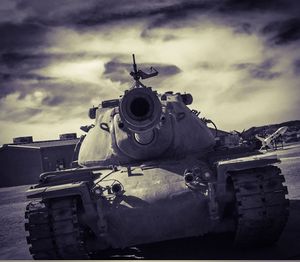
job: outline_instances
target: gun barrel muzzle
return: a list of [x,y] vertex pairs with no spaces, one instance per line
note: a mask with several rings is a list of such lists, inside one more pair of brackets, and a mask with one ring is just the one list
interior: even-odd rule
[[140,87],[142,88],[135,88],[130,90],[125,93],[120,102],[119,109],[120,117],[124,125],[130,130],[134,132],[143,132],[151,129],[155,127],[160,121],[161,116],[162,112],[162,108],[161,103],[156,93],[149,88]]

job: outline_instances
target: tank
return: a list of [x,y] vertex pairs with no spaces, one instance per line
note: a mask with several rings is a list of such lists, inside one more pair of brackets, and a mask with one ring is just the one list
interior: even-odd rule
[[159,93],[150,87],[146,87],[140,80],[156,76],[159,72],[154,68],[148,73],[138,69],[133,55],[133,70],[130,74],[134,80],[134,84],[120,98],[104,101],[89,110],[89,117],[95,120],[93,125],[81,127],[86,133],[77,144],[75,151],[77,158],[69,169],[40,174],[39,183],[29,188],[26,193],[29,203],[25,211],[27,239],[33,259],[84,259],[91,258],[97,253],[167,240],[201,236],[214,233],[230,233],[234,245],[251,247],[270,245],[278,240],[288,219],[288,208],[287,189],[284,185],[284,177],[277,165],[280,161],[276,155],[266,156],[248,146],[240,146],[233,148],[227,148],[217,143],[216,132],[208,126],[210,120],[198,117],[200,113],[187,107],[193,103],[192,94],[171,92]]

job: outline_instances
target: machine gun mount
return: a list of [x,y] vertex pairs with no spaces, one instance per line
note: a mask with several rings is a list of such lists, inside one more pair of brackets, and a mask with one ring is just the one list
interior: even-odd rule
[[137,65],[135,60],[135,56],[133,53],[133,71],[130,72],[130,74],[134,79],[135,81],[140,83],[139,81],[140,77],[141,79],[145,79],[153,77],[158,75],[158,71],[153,67],[150,67],[150,73],[145,73],[144,71],[140,70],[137,69]]

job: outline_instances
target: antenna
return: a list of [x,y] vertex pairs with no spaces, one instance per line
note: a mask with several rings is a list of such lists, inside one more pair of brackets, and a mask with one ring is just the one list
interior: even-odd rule
[[133,59],[133,65],[134,73],[137,73],[137,67],[135,59],[135,55],[133,54],[132,53]]
[[133,76],[135,80],[139,80],[140,77],[137,70],[137,67],[135,59],[135,55],[133,54],[132,53],[133,61],[133,68],[134,72],[132,72],[129,74]]

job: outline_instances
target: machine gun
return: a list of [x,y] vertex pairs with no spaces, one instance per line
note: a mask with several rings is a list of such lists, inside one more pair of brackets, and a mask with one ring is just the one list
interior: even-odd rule
[[158,71],[155,68],[151,67],[150,68],[151,73],[146,73],[141,70],[137,70],[137,67],[135,59],[135,55],[133,53],[133,70],[130,74],[134,79],[135,81],[139,81],[140,77],[141,79],[145,79],[153,77],[158,75]]

